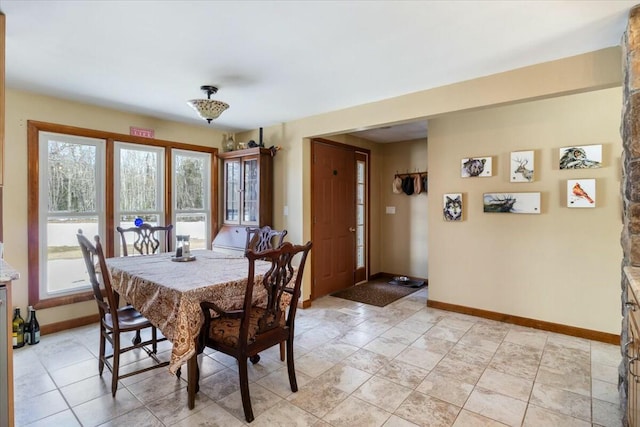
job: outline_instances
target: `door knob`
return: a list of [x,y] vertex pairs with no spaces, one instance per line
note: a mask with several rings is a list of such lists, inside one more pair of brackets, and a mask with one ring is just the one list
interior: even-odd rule
[[353,227],[349,227],[349,231],[351,232],[355,232],[357,230]]

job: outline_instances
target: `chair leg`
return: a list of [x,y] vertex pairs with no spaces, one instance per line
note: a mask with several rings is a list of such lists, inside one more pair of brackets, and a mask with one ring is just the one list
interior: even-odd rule
[[288,373],[291,389],[293,393],[298,391],[297,381],[295,372],[293,350],[293,336],[286,340],[287,352],[287,363]]
[[254,416],[252,410],[250,396],[249,391],[249,387],[247,365],[247,357],[242,358],[238,359],[238,363],[240,383],[240,387],[243,406],[245,417],[248,424],[254,420]]
[[[158,353],[157,352],[157,331],[156,327],[152,326],[152,349],[154,354]],[[141,331],[138,331],[138,335],[140,332]]]
[[119,370],[120,344],[120,337],[118,333],[114,333],[112,337],[113,345],[113,351],[112,374],[112,393],[113,397],[115,397],[117,389],[118,384]]
[[99,357],[99,371],[100,377],[102,374],[104,369],[105,351],[105,342],[106,340],[105,335],[106,331],[104,329],[102,325],[101,324],[100,336]]
[[281,361],[285,361],[285,344],[284,342],[280,342],[280,359]]
[[139,345],[137,344],[141,343],[141,335],[139,330],[137,331],[135,336],[132,340],[132,344],[135,345]]

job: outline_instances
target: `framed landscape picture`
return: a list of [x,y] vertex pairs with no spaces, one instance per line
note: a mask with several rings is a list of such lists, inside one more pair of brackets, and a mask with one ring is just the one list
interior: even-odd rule
[[526,192],[524,193],[485,193],[483,197],[484,213],[504,213],[527,214],[540,214],[540,192]]
[[510,175],[510,182],[532,182],[534,178],[534,151],[519,151],[517,152],[511,152]]
[[596,205],[596,179],[578,179],[576,180],[567,180],[567,207],[574,208],[594,208]]
[[602,163],[602,145],[588,145],[586,146],[577,146],[560,148],[559,153],[559,167],[561,170],[566,169],[577,169],[600,168]]
[[492,157],[478,157],[476,158],[463,158],[461,161],[461,177],[465,178],[472,177],[488,177],[492,176]]

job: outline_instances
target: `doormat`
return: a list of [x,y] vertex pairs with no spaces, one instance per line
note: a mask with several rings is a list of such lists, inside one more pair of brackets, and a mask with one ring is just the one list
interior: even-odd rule
[[392,302],[419,290],[425,283],[423,282],[422,286],[418,287],[400,286],[385,282],[377,281],[360,284],[331,294],[332,296],[340,298],[363,303],[380,307],[384,307]]

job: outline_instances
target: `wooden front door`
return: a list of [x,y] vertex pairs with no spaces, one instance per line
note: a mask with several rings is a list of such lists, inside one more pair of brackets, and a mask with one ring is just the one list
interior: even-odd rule
[[355,168],[355,151],[350,147],[330,144],[314,140],[312,144],[312,213],[314,253],[312,259],[313,282],[311,297],[314,299],[354,285],[355,257],[355,183],[356,179]]

